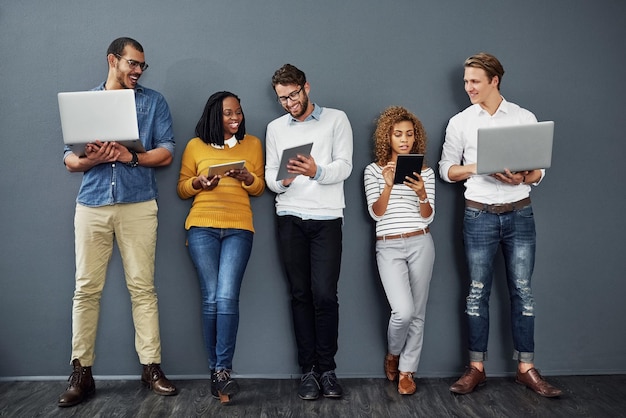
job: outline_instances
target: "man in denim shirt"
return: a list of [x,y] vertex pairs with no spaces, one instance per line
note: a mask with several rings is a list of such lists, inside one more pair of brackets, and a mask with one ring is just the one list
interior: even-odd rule
[[96,141],[85,146],[85,157],[79,157],[66,147],[63,161],[68,171],[84,173],[77,201],[75,216],[76,285],[73,301],[72,324],[73,328],[71,361],[73,369],[67,390],[60,397],[58,405],[62,407],[75,405],[96,392],[91,370],[95,357],[95,344],[101,295],[105,282],[107,266],[113,250],[113,239],[117,241],[124,267],[127,286],[131,296],[133,321],[135,328],[135,347],[143,368],[141,381],[159,395],[175,395],[177,390],[160,369],[161,355],[157,297],[154,285],[154,269],[157,223],[157,191],[154,168],[169,165],[173,159],[174,143],[171,117],[167,103],[161,93],[139,86],[138,79],[148,67],[144,59],[143,47],[135,40],[128,38],[118,38],[112,42],[107,51],[108,73],[107,80],[93,90],[134,89],[140,138],[147,152],[137,153],[117,143]]

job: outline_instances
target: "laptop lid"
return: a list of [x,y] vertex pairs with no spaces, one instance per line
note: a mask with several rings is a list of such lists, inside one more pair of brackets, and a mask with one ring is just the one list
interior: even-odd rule
[[549,168],[551,164],[554,124],[552,120],[537,123],[508,126],[479,128],[477,140],[477,174],[489,174],[501,172],[508,168],[511,172]]
[[84,145],[97,140],[104,141],[116,141],[138,152],[146,152],[139,138],[134,90],[129,89],[113,90],[66,92],[58,92],[58,102],[64,143],[76,154],[80,156],[84,155]]

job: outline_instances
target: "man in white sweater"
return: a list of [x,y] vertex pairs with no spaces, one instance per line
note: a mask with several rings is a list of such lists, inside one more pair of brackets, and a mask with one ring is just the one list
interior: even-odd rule
[[[269,189],[276,193],[276,207],[279,248],[290,288],[293,320],[298,352],[298,361],[303,373],[298,394],[301,399],[314,400],[321,395],[336,399],[344,394],[335,374],[338,331],[338,307],[337,288],[341,264],[343,211],[345,204],[343,184],[352,171],[353,136],[350,123],[345,113],[339,110],[321,107],[309,101],[310,86],[304,73],[293,65],[285,64],[272,76],[272,84],[279,102],[287,113],[268,124],[266,135],[266,181]],[[313,143],[310,155],[299,155],[286,164],[290,177],[276,180],[283,150],[308,143]]]

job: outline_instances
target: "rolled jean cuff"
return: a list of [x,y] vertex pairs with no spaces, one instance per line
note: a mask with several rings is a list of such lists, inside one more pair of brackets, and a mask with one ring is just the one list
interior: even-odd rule
[[520,352],[516,350],[514,350],[513,356],[513,360],[516,360],[520,362],[527,363],[533,363],[534,361],[534,353],[532,352]]
[[481,352],[469,351],[469,361],[472,362],[483,362],[487,360],[488,359],[487,352]]

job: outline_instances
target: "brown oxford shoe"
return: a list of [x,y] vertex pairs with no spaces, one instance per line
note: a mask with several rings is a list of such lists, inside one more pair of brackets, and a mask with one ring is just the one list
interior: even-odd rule
[[399,377],[398,390],[399,394],[404,395],[413,395],[416,391],[416,385],[413,378],[413,373],[407,372],[399,372]]
[[73,371],[69,378],[69,384],[65,392],[60,397],[58,403],[58,407],[68,407],[76,405],[95,393],[95,383],[92,375],[91,366],[83,367],[78,359],[72,360]]
[[559,389],[549,384],[540,374],[535,368],[531,368],[527,372],[521,373],[518,369],[516,377],[516,383],[522,384],[531,389],[538,394],[545,397],[557,397],[562,395],[562,391]]
[[467,394],[473,391],[477,386],[481,386],[485,384],[486,380],[486,375],[484,371],[480,371],[476,368],[472,366],[468,366],[466,370],[462,376],[449,388],[450,391],[459,394]]
[[177,388],[168,380],[158,364],[151,363],[153,364],[144,365],[141,379],[142,383],[159,395],[168,396],[177,394]]
[[384,364],[384,369],[386,376],[389,381],[395,381],[398,377],[399,356],[397,356],[387,353],[385,357]]

